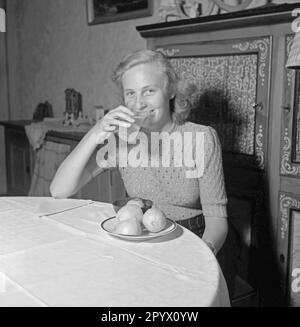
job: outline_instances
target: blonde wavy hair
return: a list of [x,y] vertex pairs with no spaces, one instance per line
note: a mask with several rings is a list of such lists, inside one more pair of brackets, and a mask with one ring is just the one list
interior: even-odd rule
[[169,60],[162,52],[149,50],[138,50],[127,55],[123,58],[114,71],[112,78],[123,95],[122,82],[122,77],[125,72],[131,68],[140,64],[144,64],[153,63],[157,65],[158,69],[167,76],[167,87],[170,95],[171,94],[175,96],[170,99],[170,108],[173,120],[178,124],[183,124],[188,118],[198,99],[198,91],[196,86],[192,83],[184,80],[180,80]]

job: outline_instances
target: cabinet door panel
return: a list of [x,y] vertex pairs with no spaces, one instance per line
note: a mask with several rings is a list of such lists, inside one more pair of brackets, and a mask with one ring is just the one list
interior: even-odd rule
[[292,220],[291,224],[292,234],[290,242],[291,242],[291,251],[290,255],[291,257],[290,261],[289,286],[290,293],[289,297],[291,306],[300,307],[300,207],[298,211],[294,210],[293,209],[291,218]]
[[217,130],[224,152],[224,158],[239,167],[243,166],[261,170],[265,169],[267,149],[267,126],[269,91],[270,57],[272,38],[266,35],[266,37],[202,42],[189,44],[189,43],[170,45],[156,48],[168,55],[179,76],[196,84],[199,90],[199,104],[192,113],[188,120],[213,127]]
[[6,159],[8,186],[8,195],[27,195],[30,186],[31,174],[30,153],[30,149],[25,132],[20,130],[14,130],[8,128],[5,133],[6,141]]
[[22,146],[15,144],[11,144],[10,147],[10,156],[12,159],[12,168],[11,181],[14,188],[23,190],[22,189],[26,188],[27,184],[27,180],[26,175],[27,175],[26,168],[26,163],[27,165],[26,158],[26,148],[25,150]]
[[[280,175],[289,177],[300,178],[300,74],[298,70],[284,68],[284,83],[285,87],[284,92],[284,97],[282,105],[282,118],[281,141],[281,160]],[[293,35],[286,35],[285,40],[285,63],[290,51],[293,39]]]
[[281,284],[282,292],[287,304],[290,306],[300,306],[300,195],[291,194],[291,193],[280,192],[279,197],[279,216],[278,243],[279,248],[278,253],[278,261],[281,271]]

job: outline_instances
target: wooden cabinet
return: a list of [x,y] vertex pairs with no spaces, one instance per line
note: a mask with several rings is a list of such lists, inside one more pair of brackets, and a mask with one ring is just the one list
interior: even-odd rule
[[218,133],[222,146],[226,187],[229,200],[228,207],[232,236],[238,242],[236,270],[239,276],[250,283],[256,288],[261,281],[259,274],[250,261],[257,261],[260,255],[259,250],[263,245],[259,243],[265,238],[266,213],[263,200],[266,196],[266,190],[264,185],[266,164],[268,159],[267,152],[268,119],[269,111],[269,89],[271,64],[270,60],[271,44],[271,36],[259,36],[236,39],[197,41],[180,43],[163,45],[155,45],[155,49],[163,52],[168,56],[179,77],[183,79],[187,79],[197,85],[199,90],[199,104],[188,119],[196,123],[213,126]]
[[126,193],[124,185],[118,170],[116,169],[111,169],[102,173],[92,180],[79,191],[75,196],[76,198],[85,199],[90,199],[96,201],[108,202],[111,203],[116,200],[126,198]]
[[261,305],[276,305],[286,303],[290,305],[299,305],[300,273],[299,215],[300,183],[300,113],[299,106],[300,74],[285,69],[287,55],[293,36],[291,24],[294,18],[291,13],[298,4],[284,4],[252,9],[247,11],[136,27],[141,35],[147,39],[148,48],[159,50],[169,57],[179,76],[196,84],[199,90],[199,104],[190,117],[191,121],[214,127],[217,131],[222,144],[225,178],[228,200],[228,212],[231,229],[228,240],[232,246],[226,249],[237,278],[243,280],[257,292]]
[[[115,200],[124,198],[126,194],[122,179],[117,169],[111,169],[106,171],[105,171],[92,180],[75,194],[71,197],[82,199],[88,199],[96,201],[108,202],[112,202]],[[73,133],[66,133],[48,132],[46,137],[46,141],[59,144],[60,143],[69,146],[69,153],[73,150],[83,136],[83,134]]]
[[8,195],[27,195],[30,185],[31,179],[31,175],[33,163],[32,152],[23,126],[19,124],[15,126],[6,126],[5,131],[5,146],[7,177],[7,191]]
[[[285,303],[290,306],[300,306],[300,108],[300,74],[298,70],[284,69],[284,83],[281,119],[280,168],[280,190],[278,200],[278,229],[277,233],[278,247],[278,252],[277,257],[280,270],[280,284]],[[285,60],[288,57],[293,39],[293,34],[286,34],[285,39]]]
[[[35,184],[34,196],[50,196],[49,186],[56,170],[61,161],[73,150],[83,136],[83,134],[75,133],[48,132],[45,139],[44,150],[46,157],[42,158],[35,154],[30,145],[25,131],[24,126],[31,123],[30,121],[9,121],[0,123],[5,126],[5,132],[7,179],[7,185],[8,195],[17,196],[27,196],[33,179]],[[126,194],[122,179],[117,169],[112,169],[104,172],[92,180],[86,185],[76,194],[71,197],[83,199],[88,199],[96,201],[111,202],[115,200],[124,198]],[[44,160],[54,161],[48,164],[41,170],[38,166],[37,159]],[[59,151],[60,160],[56,160],[55,156],[58,150],[60,144],[63,146],[63,151]],[[42,180],[43,186],[38,185]]]
[[281,279],[280,284],[284,298],[285,303],[290,306],[300,307],[300,195],[286,192],[280,192],[279,197],[279,217],[278,240],[278,259],[281,275]]

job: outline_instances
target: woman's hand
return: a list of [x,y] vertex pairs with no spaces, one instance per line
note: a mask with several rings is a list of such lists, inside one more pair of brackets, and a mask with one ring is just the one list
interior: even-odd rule
[[116,108],[111,110],[100,120],[96,124],[92,129],[92,132],[95,138],[95,143],[100,144],[104,142],[111,134],[117,130],[117,127],[123,127],[127,128],[131,126],[131,124],[135,121],[133,117],[135,115],[131,110],[124,106],[121,105]]

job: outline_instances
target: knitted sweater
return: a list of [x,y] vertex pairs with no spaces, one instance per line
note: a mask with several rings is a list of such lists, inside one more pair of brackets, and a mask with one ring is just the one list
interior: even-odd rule
[[[221,147],[216,131],[211,127],[201,125],[189,122],[179,125],[174,125],[172,132],[179,132],[183,136],[185,132],[192,132],[194,136],[196,132],[201,132],[204,137],[204,165],[202,171],[202,176],[198,178],[187,178],[186,172],[192,169],[184,165],[177,167],[174,163],[174,147],[170,148],[171,162],[170,167],[151,167],[149,164],[148,167],[118,167],[127,192],[130,197],[139,197],[152,200],[157,207],[164,211],[167,217],[176,220],[180,220],[190,218],[203,213],[206,218],[210,217],[223,218],[227,218],[227,210],[226,208],[227,200],[224,183]],[[196,158],[195,152],[196,148],[195,136],[192,142],[183,145],[189,147],[193,154],[193,158]],[[201,170],[200,163],[196,162],[196,166]]]

